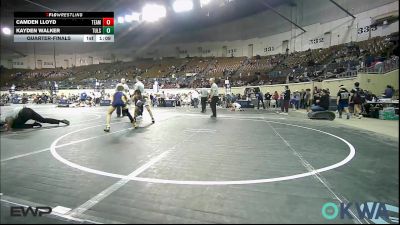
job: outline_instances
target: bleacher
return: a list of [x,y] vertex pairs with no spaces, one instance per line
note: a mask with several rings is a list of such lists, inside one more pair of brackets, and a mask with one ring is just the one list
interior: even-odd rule
[[188,73],[202,73],[209,65],[213,60],[214,59],[210,58],[204,57],[206,58],[198,57],[193,57],[195,58],[190,58],[186,59],[185,64],[183,71],[181,71],[181,74]]
[[[173,87],[183,87],[190,86],[199,87],[205,84],[204,80],[211,77],[218,78],[229,78],[237,85],[257,84],[264,83],[270,84],[285,83],[288,78],[290,82],[302,82],[310,80],[320,80],[356,75],[358,71],[373,73],[378,73],[383,71],[381,67],[386,71],[398,68],[398,58],[388,60],[395,47],[391,41],[393,35],[385,37],[375,37],[365,41],[348,43],[321,49],[311,49],[301,52],[294,52],[287,55],[281,54],[248,58],[244,57],[238,57],[204,58],[200,57],[188,58],[164,58],[159,60],[147,59],[138,59],[131,62],[122,62],[106,63],[63,69],[38,69],[34,70],[20,69],[1,69],[1,87],[8,87],[14,84],[18,87],[26,89],[33,89],[44,88],[52,81],[56,81],[60,84],[60,88],[75,87],[89,87],[94,85],[96,79],[107,87],[113,87],[123,77],[127,79],[128,84],[133,82],[133,76],[140,75],[149,81],[146,85],[150,87],[153,79],[170,78],[181,78],[177,80],[161,81],[164,85]],[[186,77],[187,73],[197,74],[195,77]]]
[[184,59],[174,58],[165,58],[161,60],[157,60],[153,62],[153,66],[149,68],[146,72],[143,73],[143,77],[146,78],[163,78],[173,73],[176,73],[180,71],[184,63]]
[[210,64],[205,72],[206,76],[209,77],[221,77],[225,75],[224,73],[235,73],[239,68],[241,66],[245,59],[245,57],[223,57],[219,58],[215,58]]

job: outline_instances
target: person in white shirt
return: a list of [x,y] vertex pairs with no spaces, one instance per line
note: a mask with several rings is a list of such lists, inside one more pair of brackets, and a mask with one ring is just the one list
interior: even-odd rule
[[[121,78],[121,82],[117,84],[115,91],[116,93],[117,91],[118,86],[122,86],[124,87],[124,91],[122,92],[124,92],[128,99],[128,105],[129,103],[130,96],[129,91],[129,87],[126,83],[126,82],[125,78]],[[117,107],[117,117],[120,117],[121,115],[121,107]],[[125,116],[123,113],[122,116]]]
[[218,87],[216,83],[215,82],[215,78],[210,78],[209,82],[210,82],[211,85],[210,96],[209,95],[210,106],[212,110],[212,114],[211,116],[212,118],[216,118],[217,117],[216,110],[216,105],[219,99],[218,91]]
[[194,108],[198,108],[199,98],[199,92],[198,94],[197,90],[194,90],[192,94],[192,96]]
[[95,97],[95,105],[100,104],[101,94],[99,91],[97,91],[94,93]]
[[[126,82],[126,79],[125,78],[121,78],[121,82],[117,84],[118,85],[116,86],[121,85],[124,87],[124,92],[125,94],[129,93],[129,87]],[[117,86],[116,89],[115,91],[117,91]]]
[[235,102],[233,103],[232,103],[231,107],[231,111],[241,111],[241,105],[239,103]]
[[191,103],[190,96],[189,94],[188,94],[184,94],[183,99],[183,106],[188,106],[189,108]]
[[163,90],[160,96],[160,106],[165,107],[166,103],[165,102],[166,96]]
[[[144,85],[141,81],[141,77],[139,76],[136,77],[136,82],[134,86],[134,91],[139,90],[144,97],[145,94],[145,89]],[[154,117],[150,108],[149,99],[145,100],[144,105],[146,109],[149,113],[152,120],[152,123],[155,123],[155,121]]]

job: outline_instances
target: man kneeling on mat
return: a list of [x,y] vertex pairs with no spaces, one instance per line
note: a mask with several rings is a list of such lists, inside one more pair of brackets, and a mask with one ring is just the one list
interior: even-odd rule
[[[27,107],[17,107],[19,108],[15,108],[12,112],[8,113],[3,117],[6,119],[1,119],[0,123],[2,128],[6,130],[8,130],[12,128],[19,129],[38,127],[42,127],[42,123],[56,124],[63,123],[67,125],[71,123],[67,120],[60,120],[49,118],[45,118],[40,115],[32,109]],[[24,124],[29,120],[34,120],[36,121],[32,124]]]
[[107,115],[106,123],[106,127],[104,130],[105,132],[109,132],[110,130],[111,114],[115,111],[117,107],[121,107],[122,108],[122,112],[126,114],[129,118],[131,123],[134,124],[134,120],[129,112],[127,104],[128,99],[126,95],[123,92],[125,88],[121,85],[118,85],[117,88],[117,92],[114,93],[112,100],[112,104],[109,109]]

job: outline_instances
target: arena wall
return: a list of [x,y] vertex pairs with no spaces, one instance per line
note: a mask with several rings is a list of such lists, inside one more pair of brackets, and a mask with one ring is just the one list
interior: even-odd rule
[[362,75],[358,77],[358,80],[362,86],[363,89],[366,89],[371,91],[377,95],[381,95],[384,91],[385,90],[387,85],[391,85],[396,90],[400,89],[399,88],[399,70],[396,70],[389,73],[383,74],[362,74]]

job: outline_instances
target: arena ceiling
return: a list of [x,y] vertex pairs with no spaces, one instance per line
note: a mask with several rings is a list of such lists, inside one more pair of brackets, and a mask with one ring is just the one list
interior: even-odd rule
[[[163,44],[206,41],[228,41],[256,37],[261,35],[266,36],[287,31],[291,28],[291,24],[268,8],[286,8],[307,2],[303,12],[308,14],[300,24],[302,26],[317,22],[325,22],[320,19],[331,20],[346,16],[346,14],[328,0],[211,0],[210,4],[204,8],[200,8],[200,0],[194,0],[194,9],[190,12],[178,14],[173,11],[172,6],[173,0],[50,0],[1,0],[1,26],[7,26],[12,28],[14,11],[114,11],[114,17],[123,16],[130,12],[140,12],[144,4],[155,2],[167,7],[167,17],[153,24],[135,22],[127,24],[115,24],[115,43],[59,43],[55,46],[57,54],[77,54],[97,52],[108,52],[120,49],[134,49],[138,46],[150,46],[156,43]],[[33,43],[13,43],[12,36],[1,35],[1,50],[2,56],[19,57],[33,52]],[[352,13],[357,13],[358,8],[363,11],[394,0],[363,0],[364,5],[359,6],[360,0],[334,0],[349,9],[356,8]],[[261,21],[258,26],[251,27],[244,32],[241,28],[236,28],[234,21],[248,20],[248,18],[263,18],[261,14],[270,12],[275,15],[272,21]],[[54,48],[52,44],[44,43],[35,43],[36,54],[53,54]],[[218,35],[199,31],[229,23],[230,32],[221,31]],[[290,18],[289,10],[282,10],[281,13]],[[332,16],[326,16],[327,8]]]

